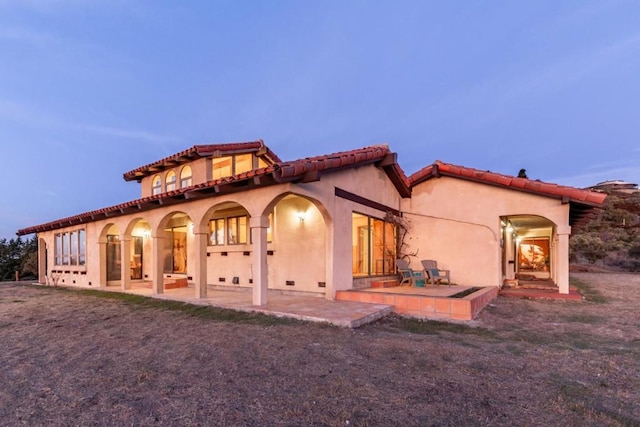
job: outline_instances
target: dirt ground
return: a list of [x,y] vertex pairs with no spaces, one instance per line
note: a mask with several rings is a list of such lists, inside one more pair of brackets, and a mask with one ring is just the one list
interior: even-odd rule
[[193,313],[71,291],[12,283],[0,283],[0,425],[264,425],[303,426],[554,425],[640,425],[640,275],[579,273],[571,276],[592,290],[592,301],[574,302],[497,298],[470,327],[443,323],[410,321],[394,317],[354,330],[290,321],[267,322],[254,319],[225,321]]

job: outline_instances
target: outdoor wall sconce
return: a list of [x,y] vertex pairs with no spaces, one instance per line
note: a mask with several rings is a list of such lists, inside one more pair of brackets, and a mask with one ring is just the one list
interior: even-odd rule
[[300,211],[298,213],[297,211],[296,217],[299,219],[300,223],[303,223],[305,219],[307,213]]
[[142,232],[142,237],[145,239],[147,239],[151,236],[151,232],[148,230],[146,230]]

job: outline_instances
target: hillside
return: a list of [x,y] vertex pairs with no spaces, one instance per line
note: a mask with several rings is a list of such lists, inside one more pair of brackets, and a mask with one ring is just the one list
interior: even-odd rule
[[640,271],[640,191],[632,194],[614,191],[610,191],[608,195],[605,205],[596,218],[589,222],[585,227],[575,230],[570,240],[571,261],[575,263],[586,263],[609,269],[621,271]]

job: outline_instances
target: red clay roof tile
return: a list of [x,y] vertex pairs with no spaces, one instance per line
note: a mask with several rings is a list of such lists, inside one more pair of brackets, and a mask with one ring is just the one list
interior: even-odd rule
[[411,187],[439,175],[443,175],[465,179],[469,179],[475,181],[528,192],[544,196],[560,198],[565,197],[570,201],[586,204],[596,207],[602,206],[607,194],[582,189],[534,180],[505,175],[489,171],[484,171],[442,162],[438,160],[433,164],[426,167],[411,175],[408,179]]
[[260,156],[266,158],[271,162],[281,162],[280,158],[266,146],[262,140],[256,140],[258,141],[215,144],[195,145],[190,148],[166,157],[162,159],[134,169],[123,174],[123,178],[127,181],[137,180],[157,172],[156,168],[162,169],[169,168],[182,163],[203,157],[212,156],[216,154],[235,154],[253,152],[263,150],[264,154]]

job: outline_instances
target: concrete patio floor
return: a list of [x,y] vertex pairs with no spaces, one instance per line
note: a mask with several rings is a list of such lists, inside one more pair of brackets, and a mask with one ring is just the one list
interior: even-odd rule
[[387,315],[393,311],[393,305],[343,301],[331,301],[323,298],[310,296],[286,295],[278,291],[269,291],[267,298],[267,306],[256,306],[252,304],[252,294],[250,289],[221,290],[209,286],[207,290],[207,298],[201,299],[195,297],[195,290],[191,287],[166,290],[163,294],[156,295],[147,287],[137,287],[133,285],[131,289],[123,290],[119,287],[107,287],[100,290],[133,294],[154,298],[230,309],[247,312],[254,312],[281,317],[285,317],[314,322],[325,322],[337,326],[355,328],[374,321]]

